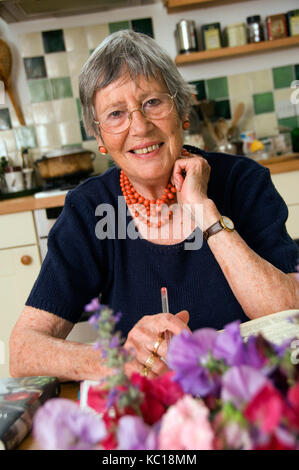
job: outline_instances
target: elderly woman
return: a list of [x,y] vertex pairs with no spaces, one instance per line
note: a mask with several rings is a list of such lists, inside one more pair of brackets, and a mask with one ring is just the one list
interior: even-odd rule
[[[126,370],[129,376],[134,370],[152,377],[166,372],[167,343],[164,333],[178,334],[185,328],[213,327],[219,329],[229,322],[236,320],[243,321],[287,309],[298,308],[298,288],[294,274],[297,258],[297,248],[286,232],[287,208],[272,184],[268,170],[246,157],[204,152],[197,148],[183,147],[183,130],[189,127],[188,112],[191,100],[190,89],[167,54],[150,37],[130,31],[121,31],[108,37],[97,47],[84,66],[80,78],[80,95],[86,129],[96,137],[100,152],[112,156],[116,166],[99,176],[92,177],[68,193],[63,211],[49,236],[48,253],[25,307],[13,331],[10,343],[11,375],[52,375],[64,380],[98,379],[109,373],[101,356],[92,346],[65,340],[89,301],[100,294],[102,303],[123,314],[119,327],[127,339],[124,347],[135,349],[135,357]],[[160,289],[164,286],[168,287],[170,313],[161,313]]]

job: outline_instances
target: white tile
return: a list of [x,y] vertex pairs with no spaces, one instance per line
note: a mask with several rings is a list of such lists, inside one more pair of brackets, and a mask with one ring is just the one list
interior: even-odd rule
[[58,124],[59,132],[62,146],[63,145],[65,145],[81,143],[82,139],[79,122],[77,121],[69,121],[67,122],[62,122]]
[[42,38],[41,32],[31,32],[33,33],[28,33],[20,35],[19,34],[18,42],[20,50],[22,57],[27,57],[42,56],[44,53]]
[[66,50],[69,51],[81,49],[88,49],[88,47],[85,28],[81,27],[76,27],[72,28],[67,28],[63,30],[64,32],[64,38]]
[[39,125],[42,124],[47,124],[55,121],[55,116],[53,107],[53,103],[54,102],[50,101],[49,102],[45,102],[35,103],[32,104],[32,111],[33,117],[35,124]]
[[103,41],[109,34],[110,33],[108,23],[104,23],[106,24],[101,24],[89,26],[85,28],[86,32],[88,47],[89,49],[93,49],[97,47],[99,43]]
[[78,113],[77,111],[76,102],[74,98],[63,98],[65,99],[55,100],[53,101],[53,105],[55,118],[56,122],[72,121],[78,119],[79,119]]
[[78,52],[76,51],[72,51],[67,53],[67,58],[69,69],[69,70],[71,77],[78,77],[84,64],[87,60],[89,56],[88,50],[84,51],[80,51]]
[[278,134],[278,125],[277,118],[275,113],[265,113],[254,116],[254,119],[256,135],[257,139],[258,138],[273,136]]
[[2,141],[2,146],[6,147],[8,153],[17,151],[17,146],[15,138],[14,132],[15,131],[11,130],[0,131],[0,139],[5,142],[4,143],[4,145]]
[[55,78],[69,76],[70,73],[68,65],[67,56],[65,52],[56,52],[58,53],[45,54],[45,60],[47,72],[47,76],[50,78]]
[[54,123],[50,123],[52,124],[40,125],[36,126],[36,131],[39,147],[44,148],[56,148],[61,147],[61,140],[59,131],[58,124]]

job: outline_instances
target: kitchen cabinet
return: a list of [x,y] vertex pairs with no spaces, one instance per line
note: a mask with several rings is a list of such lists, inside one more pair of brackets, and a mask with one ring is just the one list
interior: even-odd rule
[[298,189],[299,175],[299,170],[294,171],[276,174],[271,175],[272,180],[276,188],[286,203],[289,211],[289,216],[286,225],[288,232],[293,239],[299,239],[299,193]]
[[174,12],[180,11],[185,9],[194,8],[199,8],[201,7],[206,8],[210,6],[218,6],[225,5],[233,3],[239,3],[245,0],[163,0],[166,5],[169,13]]
[[15,214],[6,214],[0,216],[0,311],[0,377],[9,377],[9,340],[12,329],[16,322],[38,274],[41,266],[40,254],[38,249],[33,214],[30,210]]

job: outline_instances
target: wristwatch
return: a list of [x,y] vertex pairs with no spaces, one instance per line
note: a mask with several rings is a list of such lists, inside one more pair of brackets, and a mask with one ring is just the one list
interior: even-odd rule
[[203,236],[206,241],[209,237],[217,233],[223,229],[228,231],[231,232],[234,230],[234,224],[231,219],[225,216],[221,216],[219,220],[208,228],[208,229],[203,232]]

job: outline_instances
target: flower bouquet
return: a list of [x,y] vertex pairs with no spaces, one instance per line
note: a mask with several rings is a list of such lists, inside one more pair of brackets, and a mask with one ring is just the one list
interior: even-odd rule
[[88,389],[87,406],[86,410],[70,400],[55,398],[48,401],[35,415],[33,427],[34,435],[42,449],[169,450],[211,450],[232,449],[241,450],[276,449],[299,450],[299,365],[291,361],[290,340],[278,346],[270,342],[261,335],[251,336],[244,341],[240,333],[240,325],[238,321],[229,324],[220,332],[210,328],[202,328],[192,333],[186,330],[171,339],[168,350],[167,363],[170,371],[164,375],[151,379],[135,373],[129,378],[125,375],[125,364],[132,359],[133,351],[125,350],[120,332],[115,332],[115,326],[120,317],[119,313],[115,315],[109,307],[100,305],[96,298],[85,309],[94,312],[89,321],[98,332],[98,340],[94,347],[99,348],[106,364],[114,373]]

